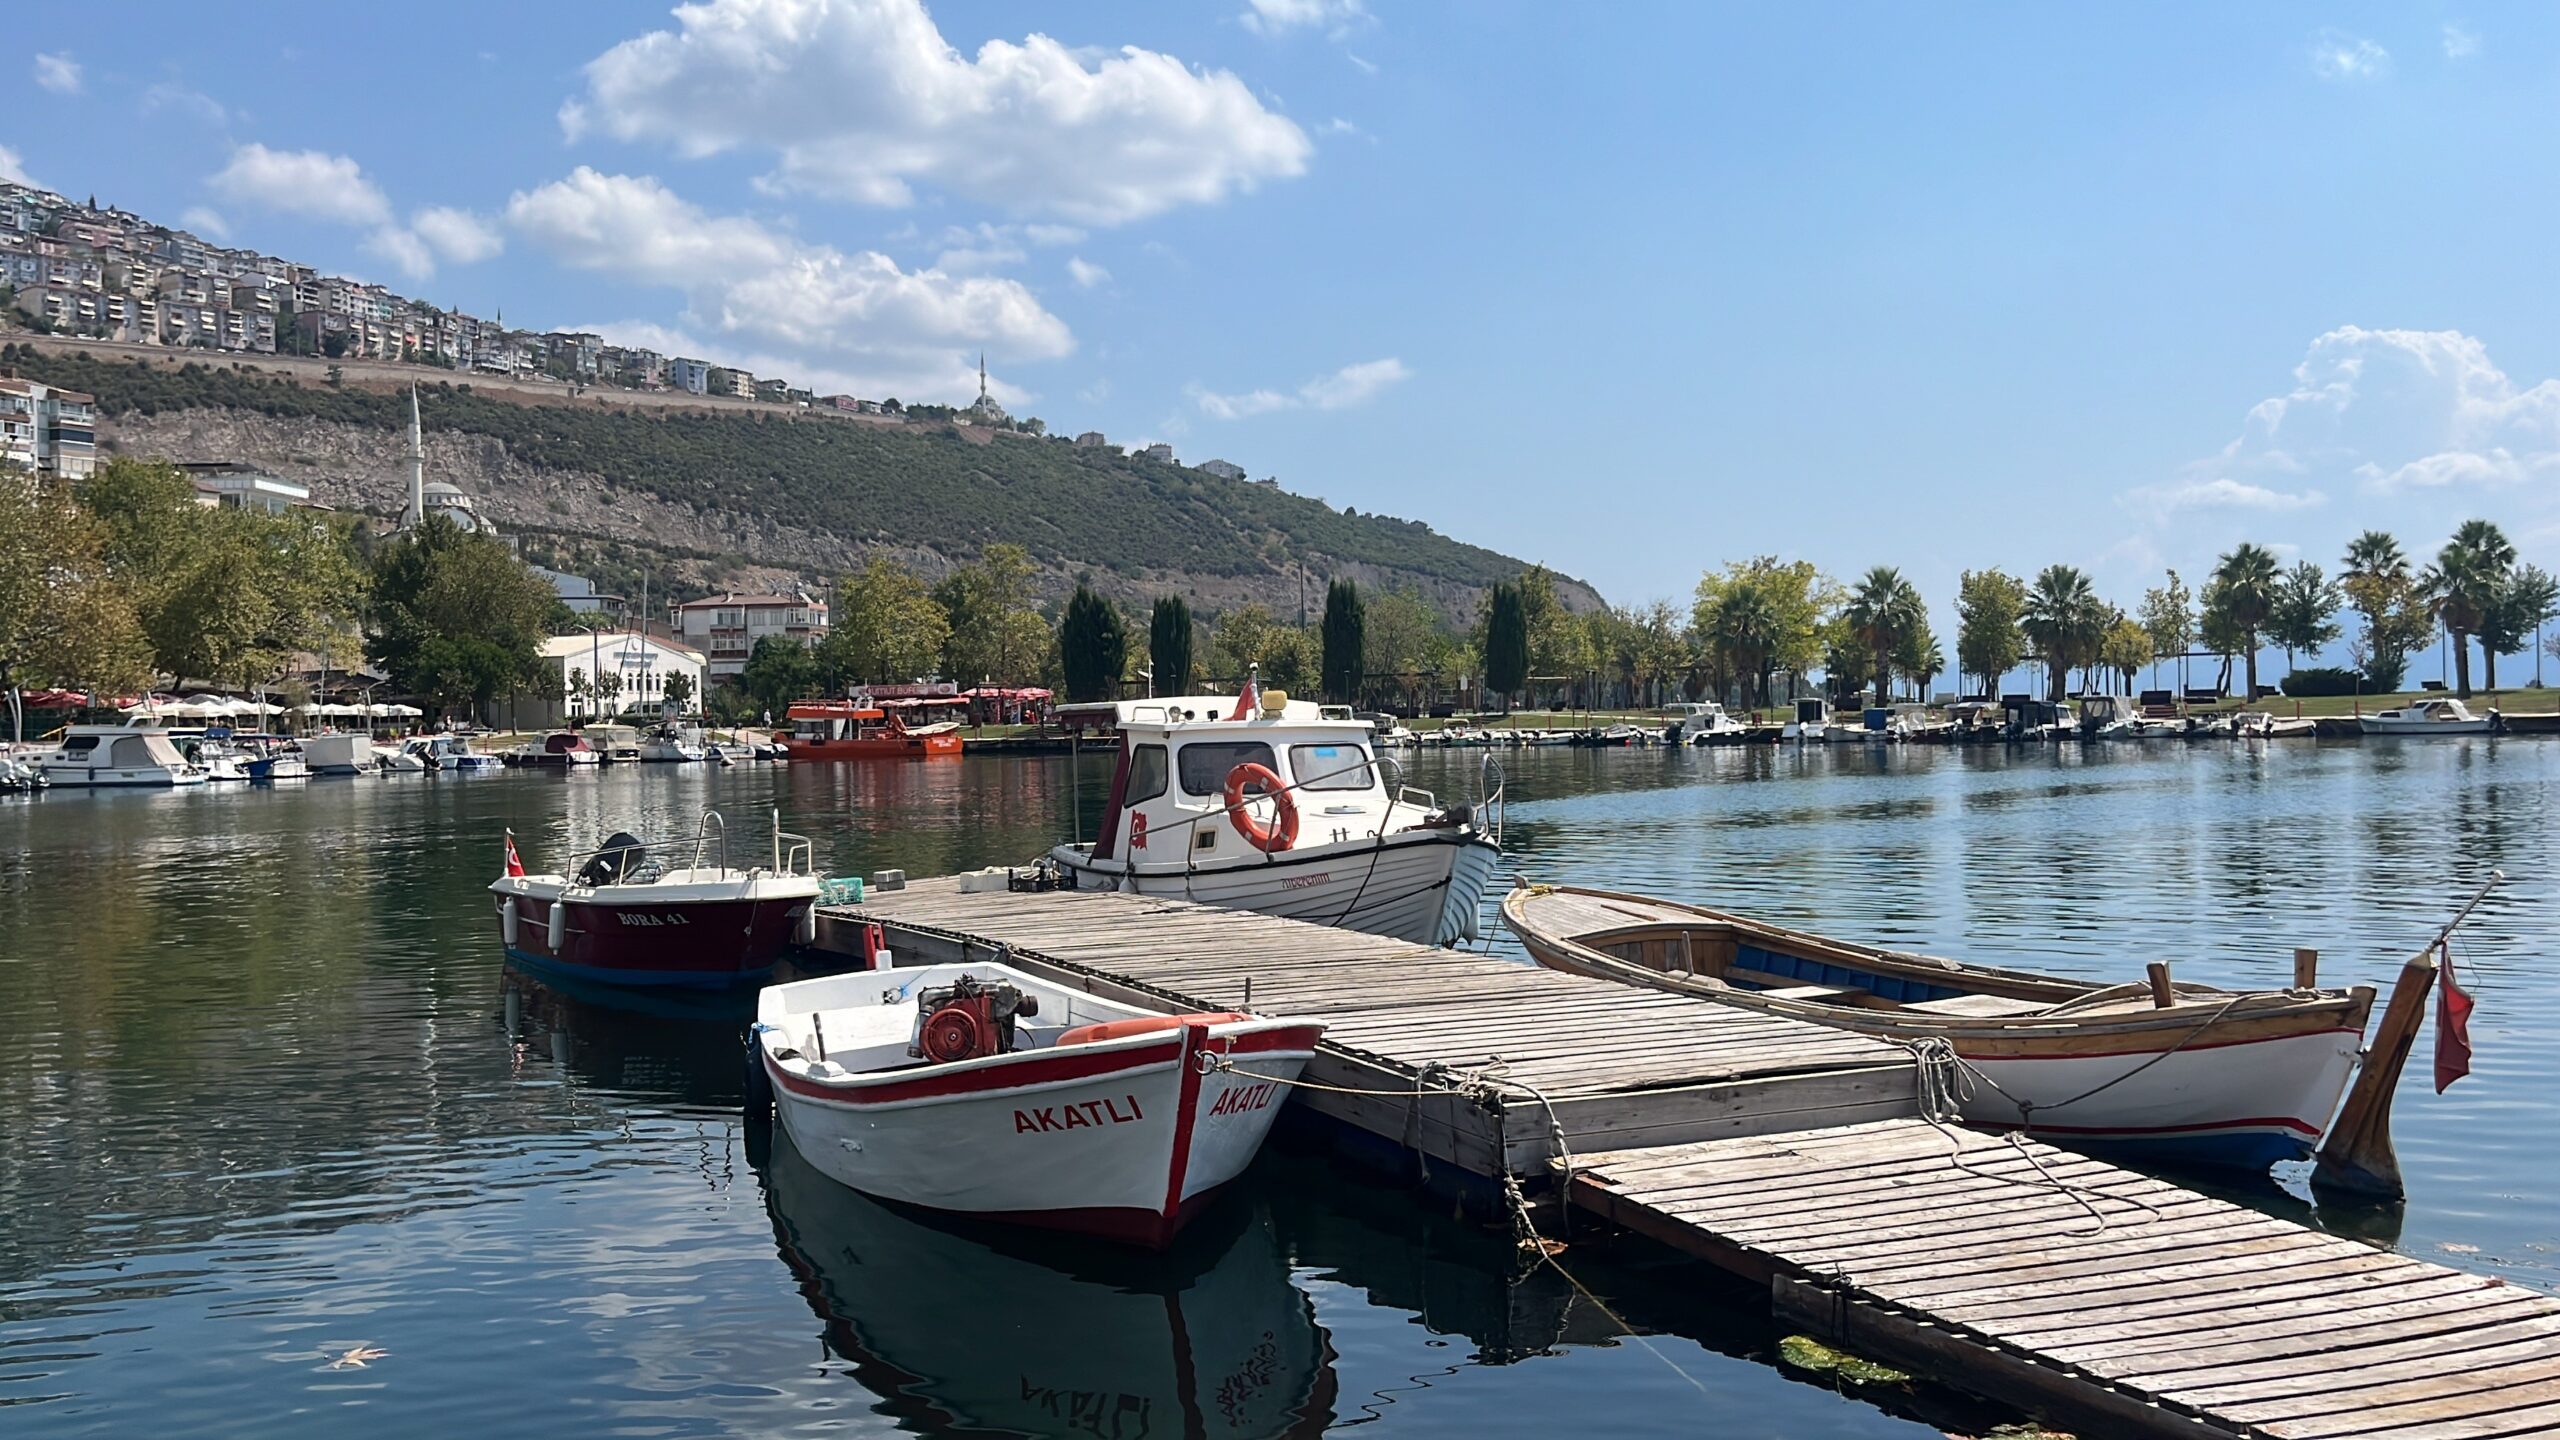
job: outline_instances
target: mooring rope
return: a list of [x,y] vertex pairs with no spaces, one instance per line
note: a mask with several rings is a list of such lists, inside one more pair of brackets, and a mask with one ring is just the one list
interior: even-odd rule
[[1954,1168],[1981,1179],[2028,1188],[2048,1188],[2068,1196],[2090,1215],[2098,1228],[2078,1235],[2097,1235],[2112,1228],[2112,1220],[2088,1197],[2093,1194],[2146,1211],[2150,1219],[2161,1219],[2160,1210],[2140,1198],[2079,1186],[2052,1174],[2022,1131],[2010,1131],[1998,1137],[2035,1170],[2035,1179],[1983,1170],[1968,1162],[1966,1138],[1960,1130],[1965,1102],[1973,1097],[1976,1078],[2017,1103],[1989,1077],[1964,1060],[1944,1036],[1929,1036],[1916,1041],[1895,1041],[1914,1056],[1921,1118],[1948,1140],[1952,1148],[1949,1158]]

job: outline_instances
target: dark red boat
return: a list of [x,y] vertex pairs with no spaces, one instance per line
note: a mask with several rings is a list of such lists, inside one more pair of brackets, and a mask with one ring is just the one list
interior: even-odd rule
[[[809,864],[809,840],[774,829],[770,867],[736,868],[729,863],[724,827],[717,812],[707,812],[694,838],[655,845],[621,832],[581,858],[569,874],[527,874],[508,835],[505,872],[491,887],[508,958],[535,969],[613,984],[716,988],[761,983],[779,959],[807,936],[822,883]],[[687,857],[679,868],[661,868],[659,854]]]

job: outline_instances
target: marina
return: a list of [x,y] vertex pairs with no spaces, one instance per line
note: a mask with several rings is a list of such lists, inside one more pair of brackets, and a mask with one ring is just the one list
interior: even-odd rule
[[[981,933],[1034,975],[1041,955],[1076,946],[1156,1010],[1186,1000],[1322,1020],[1329,1034],[1305,1078],[1387,1096],[1296,1095],[1325,1124],[1288,1134],[1155,1263],[1074,1255],[999,1232],[952,1234],[842,1189],[777,1133],[768,1158],[738,1119],[741,1009],[718,994],[594,985],[504,964],[486,890],[507,828],[545,869],[630,832],[689,835],[706,807],[811,835],[815,874],[954,874],[1030,860],[1103,811],[1108,755],[913,766],[610,766],[483,777],[19,797],[0,807],[0,853],[27,857],[0,894],[25,955],[61,957],[43,991],[25,962],[0,969],[9,1004],[54,1019],[0,1045],[0,1125],[31,1162],[0,1181],[23,1225],[0,1243],[10,1317],[0,1397],[88,1394],[189,1415],[189,1375],[304,1352],[313,1394],[518,1375],[612,1415],[748,1417],[920,1392],[978,1414],[1215,1403],[1228,1375],[1269,1375],[1245,1433],[1309,1433],[1383,1388],[1400,1423],[1436,1432],[1567,1425],[1578,1388],[1611,1385],[1622,1433],[1694,1433],[1697,1375],[1768,1433],[1983,1434],[2023,1409],[2059,1418],[2107,1386],[2272,1433],[2335,1434],[2356,1393],[2306,1359],[2303,1315],[2344,1306],[2347,1282],[2417,1286],[2429,1329],[2390,1329],[2405,1302],[2368,1295],[2372,1408],[2429,1400],[2434,1377],[2531,1358],[2554,1277],[2525,1147],[2554,1040],[2521,996],[2542,960],[2526,934],[2548,901],[2549,833],[2525,822],[2556,781],[2542,743],[2481,737],[2422,746],[1556,749],[1511,758],[1504,874],[1584,878],[1623,893],[1695,897],[1788,925],[2104,983],[2125,980],[2124,916],[2140,914],[2181,979],[2242,990],[2290,980],[2295,946],[2318,948],[2325,983],[2388,990],[2399,958],[2441,924],[2467,852],[2515,871],[2462,942],[2481,1072],[2440,1098],[2414,1077],[2398,1113],[2406,1209],[2314,1204],[2296,1174],[2194,1190],[2039,1144],[1967,1159],[1969,1169],[2048,1165],[2108,1214],[2103,1235],[2079,1202],[1957,1172],[1899,1047],[1687,998],[1533,968],[1488,911],[1480,946],[1444,950],[1327,930],[1320,957],[1285,954],[1302,925],[1100,892],[1017,894],[928,879],[864,895],[900,965],[936,963],[928,932]],[[184,1088],[144,1072],[77,1111],[18,1078],[63,1064],[48,1034],[82,1035],[72,1094],[90,1094],[133,1043],[61,1009],[68,993],[129,1014],[124,956],[158,952],[181,998],[233,996],[150,1043],[204,1045],[204,1025],[359,1025],[343,1058],[240,1058]],[[2217,1374],[2129,1370],[2009,1319],[2089,1313],[2087,1271],[2112,1264],[2110,1291],[2190,1327],[2242,1304],[2239,1256],[2281,1252],[2266,1323],[2237,1322],[2251,1350]],[[1026,1343],[988,1364],[971,1313],[934,1303],[883,1309],[848,1256],[890,1236],[1128,1342],[1102,1351]],[[211,1229],[144,1177],[206,1169],[205,1140],[154,1115],[258,1113],[280,1075],[309,1073],[351,1101],[246,1151],[264,1171],[223,1186]],[[1827,1256],[1813,1221],[1830,1215],[1891,1251],[1934,1197],[1938,1252],[1997,1242],[1985,1206],[2052,1228],[2000,1252],[2028,1271],[1976,1298],[1899,1286],[1905,1266]],[[345,1258],[394,1237],[420,1277],[458,1244],[548,1278],[374,1295]],[[1408,1122],[1436,1189],[1499,1205],[1501,1169],[1520,1175],[1572,1281],[1512,1250],[1507,1227],[1416,1200]],[[1915,1386],[1837,1394],[1775,1364],[1777,1337],[1799,1333],[1913,1370]],[[2347,798],[2410,817],[2329,854],[2289,846],[2294,830]],[[127,897],[113,933],[175,935],[175,948],[98,943],[59,877],[74,873]],[[719,1387],[631,1386],[628,1367],[677,1331]],[[1193,1378],[1148,1358],[1177,1343],[1223,1358],[1239,1315],[1280,1348]],[[263,1252],[285,1268],[160,1295],[147,1275]],[[2075,1366],[2059,1398],[1990,1379],[2005,1345]],[[542,1350],[501,1360],[470,1337],[501,1314],[542,1317]],[[1414,1071],[1436,1059],[1503,1100],[1498,1124],[1436,1081],[1417,1108]],[[1466,753],[1412,760],[1413,783],[1474,799],[1479,764]],[[124,1137],[113,1196],[57,1157],[108,1132]],[[1692,1208],[1695,1168],[1767,1181],[1720,1217]],[[1076,919],[1099,905],[1199,913],[1188,935]],[[1864,1172],[1786,1153],[1852,1132],[1879,1149]],[[78,1260],[132,1252],[130,1211],[160,1259],[135,1283]],[[326,893],[349,944],[321,953],[292,920]],[[1648,1228],[1651,1209],[1718,1254],[1697,1267]],[[2139,833],[2135,851],[2055,850],[2051,834]],[[890,1401],[902,1429],[949,1434],[949,1414]],[[832,1359],[810,1375],[773,1338],[806,1334]],[[326,1366],[360,1341],[393,1352],[353,1375]],[[2523,1408],[2463,1399],[2458,1434]],[[277,907],[245,912],[225,898],[239,882],[272,887]],[[218,867],[160,848],[162,835],[222,846]],[[1577,1158],[1570,1180],[1553,1169],[1549,1103]],[[139,1373],[120,1360],[175,1342],[188,1357]],[[1778,1195],[1808,1235],[1757,1233]],[[314,849],[304,837],[362,830],[382,846]],[[1136,1285],[1175,1301],[1132,1312],[1111,1298]],[[278,1232],[260,1215],[344,1216]],[[1453,1363],[1425,1392],[1390,1382]],[[2173,1212],[2165,1230],[2117,1192]],[[39,1400],[35,1434],[72,1401]],[[2066,1298],[2006,1293],[2068,1280]]]

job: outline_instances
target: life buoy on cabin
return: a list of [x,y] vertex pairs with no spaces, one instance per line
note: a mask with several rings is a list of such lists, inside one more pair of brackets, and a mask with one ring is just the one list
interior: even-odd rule
[[[1230,822],[1247,843],[1269,854],[1291,849],[1298,835],[1299,817],[1295,803],[1272,768],[1248,761],[1231,769],[1224,782],[1224,797]],[[1247,785],[1258,786],[1262,797],[1271,801],[1276,808],[1276,822],[1267,828],[1245,807]]]

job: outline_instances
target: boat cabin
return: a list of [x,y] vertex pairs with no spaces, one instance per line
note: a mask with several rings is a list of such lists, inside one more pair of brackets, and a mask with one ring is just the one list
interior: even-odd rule
[[1250,714],[1236,696],[1195,696],[1116,702],[1121,751],[1093,858],[1166,865],[1249,858],[1258,847],[1246,833],[1247,825],[1290,828],[1307,845],[1373,837],[1392,827],[1400,807],[1405,826],[1423,821],[1430,807],[1390,793],[1373,755],[1374,728],[1366,722],[1267,690]]
[[2092,692],[2075,697],[2079,708],[2082,727],[2087,730],[2095,730],[2114,723],[2135,718],[2139,711],[2131,699],[2113,694]]
[[189,766],[167,732],[154,727],[72,726],[63,735],[58,749],[43,762],[50,766],[106,772],[139,773],[157,770],[181,771]]

